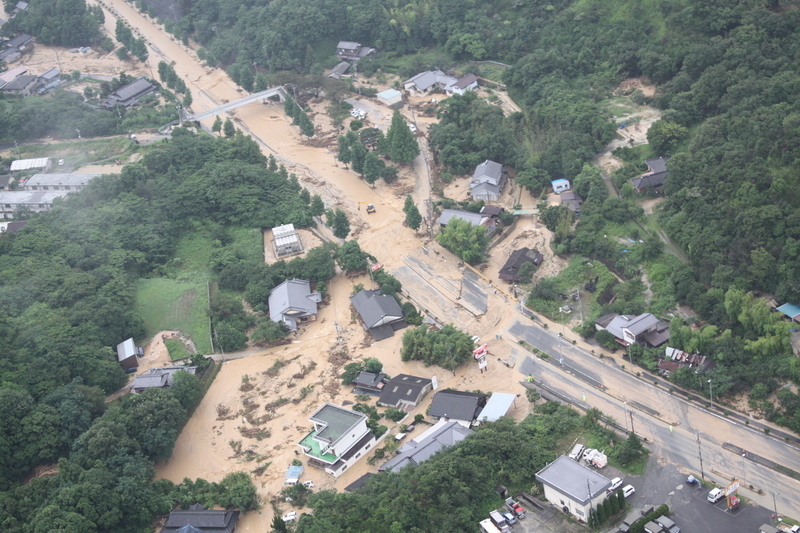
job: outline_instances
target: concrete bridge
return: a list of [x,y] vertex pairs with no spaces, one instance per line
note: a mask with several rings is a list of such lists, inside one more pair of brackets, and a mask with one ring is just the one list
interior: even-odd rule
[[183,120],[190,121],[199,121],[237,108],[251,103],[263,101],[269,98],[277,95],[282,103],[286,97],[286,92],[283,86],[277,86],[266,90],[252,94],[230,102],[209,110],[194,114],[184,114]]

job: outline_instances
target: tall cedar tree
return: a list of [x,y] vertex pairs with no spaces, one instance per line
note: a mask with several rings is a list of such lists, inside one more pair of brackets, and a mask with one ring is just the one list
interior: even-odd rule
[[387,151],[387,154],[392,161],[402,164],[409,164],[421,153],[416,139],[399,111],[395,110],[390,128],[387,134],[384,145]]

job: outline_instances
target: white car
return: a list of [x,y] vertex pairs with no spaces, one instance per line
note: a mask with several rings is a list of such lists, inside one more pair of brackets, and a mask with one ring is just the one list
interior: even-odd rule
[[611,480],[611,485],[610,487],[607,491],[608,494],[612,493],[622,486],[623,481],[622,478],[616,477]]
[[314,482],[310,480],[308,481],[303,482],[303,486],[308,489],[310,489],[314,487]]
[[622,489],[623,495],[626,498],[635,493],[635,488],[631,485],[627,485]]
[[505,513],[501,513],[503,517],[509,525],[514,525],[517,521],[516,517],[511,513],[507,512],[503,512]]
[[415,124],[409,123],[408,125],[411,132],[415,133],[417,132],[417,128]]
[[296,511],[292,511],[287,513],[282,517],[282,518],[284,522],[292,522],[296,520],[297,518],[297,513]]
[[479,336],[475,335],[476,336],[472,336],[471,339],[476,344],[480,342],[481,338]]

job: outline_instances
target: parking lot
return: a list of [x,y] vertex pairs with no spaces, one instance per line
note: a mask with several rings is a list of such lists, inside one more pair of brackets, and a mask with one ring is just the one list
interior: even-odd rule
[[[725,498],[714,504],[708,502],[707,496],[711,486],[691,486],[686,483],[687,476],[679,471],[677,467],[652,455],[645,476],[636,476],[623,473],[609,465],[600,472],[608,478],[623,477],[623,485],[632,484],[637,491],[626,500],[630,506],[629,514],[635,514],[645,507],[657,507],[664,503],[670,506],[671,513],[670,518],[680,527],[682,533],[757,533],[760,525],[771,522],[772,511],[744,499],[736,510],[728,510]],[[519,533],[565,532],[571,533],[586,532],[586,528],[568,520],[564,514],[547,503],[536,499],[536,504],[517,498],[527,511],[527,517],[512,526],[512,532]],[[622,521],[621,516],[613,523],[608,524],[604,531],[615,531]]]

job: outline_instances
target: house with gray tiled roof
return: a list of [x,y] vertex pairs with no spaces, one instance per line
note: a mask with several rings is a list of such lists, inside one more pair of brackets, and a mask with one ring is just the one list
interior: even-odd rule
[[397,451],[397,455],[379,467],[379,471],[392,471],[396,472],[407,466],[413,465],[417,466],[437,453],[460,442],[474,432],[455,421],[446,421],[442,420],[416,438],[404,445]]
[[294,279],[285,281],[273,289],[268,300],[271,321],[285,324],[291,331],[296,331],[299,321],[315,320],[317,313],[317,305],[321,300],[321,295],[317,292],[311,293],[310,284],[307,280]]

